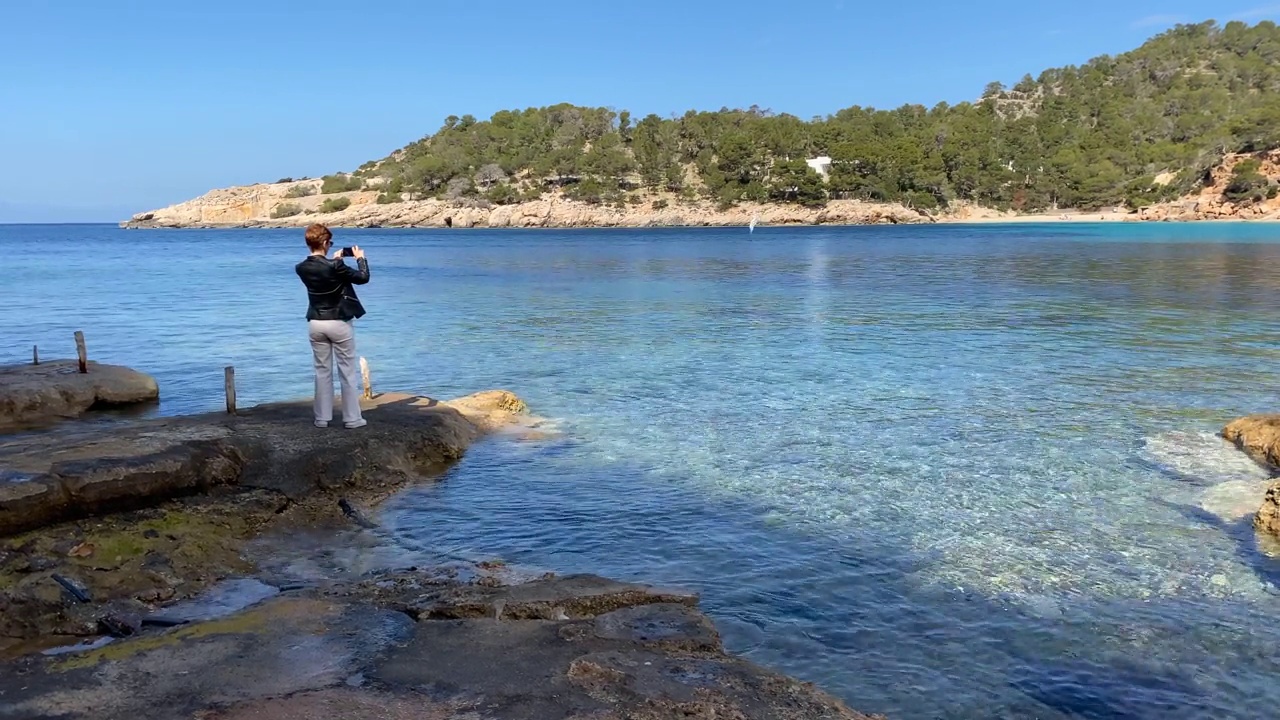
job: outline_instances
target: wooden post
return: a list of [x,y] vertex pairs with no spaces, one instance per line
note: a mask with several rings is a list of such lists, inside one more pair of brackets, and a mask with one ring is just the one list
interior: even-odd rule
[[78,362],[78,369],[81,374],[87,373],[87,354],[83,332],[77,330],[74,335],[77,348]]
[[225,385],[226,405],[227,413],[232,415],[236,414],[236,395],[234,371],[234,366],[229,366],[225,368]]
[[363,390],[363,399],[373,399],[373,394],[369,366],[367,361],[364,357],[360,357],[360,362]]
[[33,365],[39,365],[38,345],[33,345]]

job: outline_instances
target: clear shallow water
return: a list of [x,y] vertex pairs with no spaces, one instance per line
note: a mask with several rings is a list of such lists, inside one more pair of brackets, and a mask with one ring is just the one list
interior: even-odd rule
[[[367,247],[375,280],[360,293],[370,311],[356,332],[378,387],[450,396],[497,385],[515,390],[559,424],[561,436],[533,443],[491,442],[474,449],[443,483],[407,492],[384,513],[395,538],[413,550],[507,559],[532,566],[686,585],[700,589],[733,650],[823,685],[856,707],[901,718],[1254,718],[1271,716],[1280,697],[1280,563],[1260,549],[1243,513],[1255,508],[1267,476],[1212,435],[1231,416],[1276,408],[1280,227],[1262,225],[1020,226],[604,231],[368,231],[339,233],[339,242]],[[301,246],[299,231],[122,231],[112,227],[0,227],[14,299],[0,307],[0,360],[23,361],[37,342],[45,355],[72,354],[71,331],[85,329],[92,358],[153,370],[162,384],[164,413],[218,409],[223,365],[235,364],[242,404],[306,395],[311,385],[302,319],[306,299],[291,269]]]

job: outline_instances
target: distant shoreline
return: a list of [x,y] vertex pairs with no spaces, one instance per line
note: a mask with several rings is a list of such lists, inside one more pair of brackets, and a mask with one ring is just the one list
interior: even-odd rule
[[923,210],[898,204],[845,199],[830,200],[820,206],[807,207],[799,204],[745,202],[723,207],[704,199],[682,199],[668,194],[650,195],[623,204],[592,204],[554,194],[502,206],[484,202],[458,202],[429,199],[380,203],[378,191],[364,190],[322,194],[311,180],[224,188],[172,206],[138,214],[119,225],[126,228],[296,228],[319,222],[334,227],[437,227],[466,228],[745,227],[755,221],[758,227],[880,225],[1120,222],[1255,221],[1280,219],[1280,213],[1185,202],[1163,205],[1132,212],[1111,208],[1100,212],[1063,211],[1014,214],[966,203],[956,203],[944,210]]
[[[1176,224],[1227,224],[1280,225],[1280,219],[1215,218],[1211,219],[1145,219],[1123,214],[1105,214],[1101,216],[1077,216],[1071,217],[1026,215],[1002,217],[960,218],[940,217],[931,222],[899,223],[878,222],[758,223],[755,229],[841,227],[906,226],[919,227],[927,226],[1056,225],[1122,224],[1143,225]],[[322,219],[313,219],[334,229],[353,230],[590,230],[699,229],[748,228],[748,223],[718,224],[579,225],[488,226],[483,224],[449,227],[431,224],[345,224],[341,222],[326,222]],[[277,224],[255,223],[223,224],[154,225],[103,222],[99,223],[0,223],[0,226],[64,225],[107,225],[129,230],[302,230],[306,224]]]

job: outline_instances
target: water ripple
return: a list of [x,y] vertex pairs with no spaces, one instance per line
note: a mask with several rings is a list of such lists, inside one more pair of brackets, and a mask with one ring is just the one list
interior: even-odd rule
[[[1259,718],[1274,714],[1280,630],[1275,550],[1246,526],[1269,478],[1214,435],[1226,418],[1273,406],[1280,251],[1266,225],[1119,227],[1065,226],[798,229],[508,232],[351,231],[370,253],[375,279],[361,294],[371,312],[356,331],[378,386],[450,396],[492,386],[510,386],[557,423],[558,436],[538,442],[489,441],[474,449],[441,483],[404,492],[383,511],[390,538],[413,556],[506,558],[532,569],[591,572],[698,588],[733,649],[828,687],[857,707],[901,718]],[[0,357],[69,354],[71,331],[86,329],[93,357],[153,369],[162,383],[164,414],[218,408],[222,366],[234,363],[245,404],[310,392],[301,289],[291,271],[301,245],[297,231],[124,231],[71,226],[0,229],[22,304],[6,304]],[[130,253],[104,255],[95,249],[128,245]]]

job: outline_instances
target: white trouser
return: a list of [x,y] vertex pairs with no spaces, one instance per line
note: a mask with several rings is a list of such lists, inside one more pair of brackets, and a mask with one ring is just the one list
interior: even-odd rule
[[357,360],[353,324],[347,321],[333,320],[309,320],[309,336],[314,355],[315,381],[314,413],[316,421],[326,423],[332,421],[334,398],[333,363],[336,358],[341,387],[342,411],[344,425],[361,421],[360,394],[357,384]]

